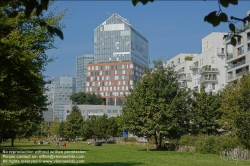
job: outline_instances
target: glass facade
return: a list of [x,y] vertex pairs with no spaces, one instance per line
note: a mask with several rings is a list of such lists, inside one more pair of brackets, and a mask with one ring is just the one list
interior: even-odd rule
[[[54,120],[55,117],[58,117],[60,122],[61,121],[64,119],[64,105],[67,105],[72,104],[72,103],[69,97],[70,97],[71,94],[76,92],[76,82],[75,78],[71,77],[57,77],[52,80],[51,84],[46,84],[47,89],[48,89],[45,93],[48,97],[48,101],[50,104],[48,107],[48,109],[52,109],[53,111],[53,116],[52,120]],[[46,118],[45,121],[47,121]]]
[[148,46],[148,42],[145,37],[144,37],[135,30],[132,27],[128,22],[128,21],[117,14],[112,14],[109,18],[100,25],[94,30],[94,62],[97,63],[103,62],[126,61],[132,61],[143,67],[148,65],[149,63]]
[[87,65],[88,63],[92,63],[94,62],[94,58],[93,54],[85,54],[77,57],[77,61],[76,78],[76,92],[86,92],[86,86],[87,70]]

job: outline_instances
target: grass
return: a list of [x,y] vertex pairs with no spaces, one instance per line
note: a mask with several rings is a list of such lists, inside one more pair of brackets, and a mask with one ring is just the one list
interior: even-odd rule
[[[226,166],[232,166],[236,165],[236,160],[221,160],[219,155],[203,154],[183,152],[156,151],[152,149],[148,152],[145,147],[114,144],[104,144],[101,146],[95,146],[89,145],[85,142],[71,143],[67,143],[67,147],[56,147],[55,142],[50,145],[33,145],[33,142],[23,141],[15,141],[15,147],[10,147],[10,142],[6,142],[1,145],[0,149],[3,150],[53,150],[68,150],[66,151],[75,150],[79,150],[86,151],[85,156],[85,163],[77,165],[92,166]],[[27,166],[31,165],[42,166],[54,165],[57,166],[64,166],[75,165],[77,164],[46,164],[41,163],[37,164],[14,164],[20,166],[24,165]],[[250,166],[250,161],[239,161],[237,165],[244,166]]]

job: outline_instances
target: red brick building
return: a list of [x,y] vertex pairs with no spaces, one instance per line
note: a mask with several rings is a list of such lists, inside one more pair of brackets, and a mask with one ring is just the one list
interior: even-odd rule
[[121,62],[114,62],[96,63],[88,64],[87,79],[87,92],[100,94],[102,97],[106,99],[106,105],[122,105],[122,100],[124,99],[124,95],[128,94],[130,88],[134,88],[136,81],[139,81],[141,77],[143,70],[143,68],[131,61],[123,61]]

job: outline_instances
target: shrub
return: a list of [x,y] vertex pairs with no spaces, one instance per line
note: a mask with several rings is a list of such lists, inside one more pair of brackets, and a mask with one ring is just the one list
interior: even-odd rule
[[179,145],[191,146],[195,146],[195,144],[199,138],[197,136],[185,135],[181,137],[179,141]]
[[239,139],[235,137],[232,137],[224,135],[219,136],[209,135],[211,136],[205,135],[201,135],[195,136],[185,135],[181,137],[179,141],[179,145],[190,146],[194,146],[196,150],[196,152],[201,153],[219,154],[222,150],[228,150],[239,147],[242,148],[244,148]]
[[124,142],[137,142],[136,138],[132,137],[125,137],[124,140]]

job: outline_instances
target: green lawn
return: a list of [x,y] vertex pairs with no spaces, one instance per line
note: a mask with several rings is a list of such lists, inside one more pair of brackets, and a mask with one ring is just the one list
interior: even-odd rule
[[[97,146],[89,145],[85,142],[71,143],[67,143],[67,147],[56,147],[55,142],[50,145],[33,145],[33,142],[15,141],[15,147],[10,147],[10,142],[3,143],[0,148],[3,150],[41,150],[53,150],[51,151],[60,150],[64,150],[68,151],[77,150],[86,151],[84,161],[85,159],[85,163],[76,165],[95,166],[225,166],[236,165],[236,160],[221,160],[219,155],[202,154],[182,152],[156,151],[152,149],[148,152],[144,147],[113,144],[104,144],[101,146]],[[26,166],[33,165],[44,166],[49,165],[64,166],[75,165],[73,164],[46,164],[41,163],[37,164],[14,164],[18,166],[24,165]],[[250,161],[239,161],[237,165],[244,166],[250,166]],[[4,164],[0,163],[1,166]],[[1,157],[3,158],[3,154]]]

